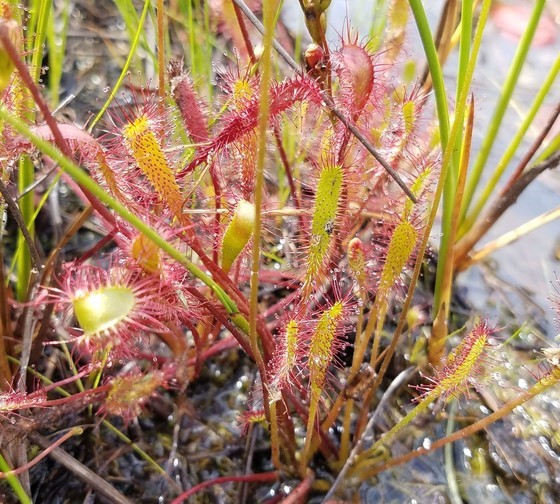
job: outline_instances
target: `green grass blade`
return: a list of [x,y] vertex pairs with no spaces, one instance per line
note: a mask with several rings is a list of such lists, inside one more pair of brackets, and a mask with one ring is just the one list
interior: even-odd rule
[[[35,9],[32,9],[32,17],[31,21],[34,31],[30,31],[30,42],[32,42],[31,53],[32,55],[30,72],[35,82],[39,81],[41,73],[41,64],[43,56],[44,46],[48,30],[49,19],[52,6],[52,0],[37,0],[34,4]],[[32,18],[36,15],[36,20]]]
[[498,131],[500,127],[526,58],[544,8],[546,0],[536,0],[526,29],[521,39],[503,86],[495,109],[481,147],[469,177],[466,187],[461,220],[464,221],[467,212],[470,206],[481,177],[484,168],[496,139]]
[[[441,265],[438,263],[436,278],[436,285],[434,295],[434,309],[439,310],[442,306],[442,301],[446,301],[445,306],[446,310],[449,310],[449,299],[442,299],[444,283],[448,280],[443,277],[449,270],[447,261],[454,260],[449,249],[454,245],[450,241],[450,233],[448,232],[455,224],[451,221],[452,211],[455,203],[451,201],[451,195],[444,194],[444,198],[447,196],[449,199],[450,212],[444,220],[442,230],[442,236],[440,242]],[[455,109],[464,111],[468,94],[471,84],[478,55],[482,42],[483,35],[491,4],[491,0],[484,0],[473,39],[471,52],[462,82],[462,86],[460,90]],[[459,128],[463,123],[462,115],[456,114],[453,124],[451,134],[453,145],[457,145],[459,141]],[[447,170],[446,159],[450,160],[452,155],[450,147],[444,151],[444,157],[442,163],[442,171]],[[434,313],[434,318],[439,314]],[[445,191],[449,188],[446,186]]]
[[471,46],[472,29],[473,15],[472,17],[473,9],[472,0],[463,0],[462,4],[461,19],[461,30],[459,52],[459,60],[457,72],[456,102],[459,98],[460,92],[464,84]]
[[49,21],[47,24],[47,31],[46,36],[49,49],[48,55],[49,73],[49,87],[51,98],[51,106],[54,107],[58,106],[60,91],[60,85],[62,77],[64,58],[66,49],[67,33],[69,22],[70,0],[65,0],[62,9],[60,17],[55,20],[53,11],[51,8]]
[[408,0],[412,11],[425,53],[432,79],[436,104],[436,108],[439,121],[439,127],[442,150],[446,149],[449,136],[450,125],[444,79],[437,52],[424,8],[422,4],[421,0]]
[[542,151],[536,159],[534,165],[541,162],[552,155],[554,153],[560,150],[560,133],[556,135]]
[[464,225],[465,229],[469,229],[479,215],[493,193],[500,179],[512,158],[515,154],[525,135],[532,123],[538,111],[546,98],[560,71],[560,56],[558,56],[532,103],[526,116],[506,150],[502,156],[473,209],[466,217]]
[[[11,487],[18,499],[20,503],[25,504],[32,504],[32,501],[23,488],[18,478],[14,474],[6,477],[7,482]],[[2,455],[0,453],[0,471],[4,472],[8,472],[12,470],[7,463]]]
[[[491,0],[484,0],[482,6],[473,41],[472,48],[465,74],[463,85],[457,101],[456,108],[460,110],[465,110],[468,93],[472,79],[486,23],[489,13],[491,4]],[[431,228],[435,219],[435,215],[443,190],[443,182],[450,167],[453,151],[459,137],[460,128],[462,129],[463,121],[456,116],[453,122],[450,134],[450,143],[447,148],[443,151],[443,156],[440,179],[434,194],[428,225]],[[434,306],[434,310],[438,310],[441,305],[441,301],[443,280],[442,275],[448,270],[445,263],[440,265],[438,262],[438,272],[439,278],[436,279],[436,286]],[[440,243],[450,245],[448,238],[445,232]],[[427,241],[427,237],[423,237],[424,246]],[[445,261],[448,255],[444,255],[443,260]],[[438,313],[434,313],[434,318],[437,314]]]
[[[128,34],[129,40],[133,40],[138,30],[143,24],[137,12],[133,0],[113,0],[125,24],[126,30]],[[142,47],[150,57],[154,65],[156,65],[157,61],[156,55],[153,48],[148,43],[145,36],[141,40]]]
[[[17,283],[16,288],[16,296],[19,301],[24,301],[26,299],[32,266],[31,259],[31,254],[22,233],[18,229],[16,255],[17,253],[16,270]],[[19,192],[23,192],[26,188],[34,182],[34,166],[30,159],[25,155],[18,163],[18,186]],[[34,191],[30,191],[29,193],[19,199],[19,208],[30,235],[32,238],[34,235],[33,217],[34,211]]]
[[130,49],[129,54],[119,77],[107,99],[89,126],[88,131],[92,131],[95,125],[96,125],[112,103],[126,76],[139,43],[141,34],[150,4],[150,0],[145,0],[143,9],[137,28],[136,32],[133,37]]
[[[424,9],[420,0],[409,0],[410,5],[421,39],[431,75],[439,124],[440,139],[442,152],[446,151],[448,146],[450,125],[447,97],[443,75],[436,48]],[[442,272],[448,270],[446,263],[451,245],[448,238],[451,225],[451,218],[453,210],[453,204],[456,187],[457,174],[455,170],[458,165],[453,162],[453,155],[448,158],[444,158],[444,162],[448,162],[449,166],[442,166],[440,176],[444,177],[442,236],[440,242],[440,261],[436,278],[436,295],[441,292]],[[434,300],[434,311],[439,305],[439,299]],[[463,118],[456,116],[455,121]]]
[[212,67],[212,51],[216,47],[215,40],[215,35],[211,30],[210,9],[208,2],[204,2],[202,10],[195,7],[199,4],[193,0],[179,0],[177,6],[177,21],[186,34],[183,46],[186,54],[191,75],[194,77],[194,85],[210,101],[213,94],[213,85],[212,85],[214,69]]
[[383,39],[388,18],[387,14],[389,9],[388,0],[373,0],[374,5],[372,10],[373,16],[369,33],[370,43],[369,47],[373,50],[377,50],[383,45]]
[[[29,39],[31,56],[31,66],[30,71],[34,81],[38,83],[41,73],[41,66],[44,49],[44,44],[47,32],[52,4],[52,0],[36,1],[31,5],[28,31],[30,35]],[[16,275],[18,280],[16,287],[16,296],[18,300],[25,301],[32,267],[30,252],[27,247],[25,240],[20,230],[18,230],[17,241],[17,250],[18,258],[16,264]],[[26,157],[22,157],[18,164],[18,188],[21,192],[34,182],[34,164]],[[33,237],[34,192],[32,190],[18,201],[23,220],[27,224],[29,233]],[[25,104],[19,107],[19,113],[26,115],[29,121],[34,121],[33,104],[28,97],[24,97]]]

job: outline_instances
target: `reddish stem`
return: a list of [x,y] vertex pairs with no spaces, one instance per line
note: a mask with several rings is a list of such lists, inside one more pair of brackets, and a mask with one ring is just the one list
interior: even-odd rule
[[103,249],[113,240],[116,233],[116,229],[114,228],[104,236],[88,250],[83,253],[76,261],[76,266],[84,263],[93,257],[98,257],[98,253],[102,252]]
[[0,479],[3,479],[12,476],[18,475],[26,471],[35,465],[48,455],[55,449],[71,437],[75,435],[80,435],[84,430],[78,427],[74,427],[65,434],[42,452],[42,453],[26,464],[15,469],[5,472],[0,472]]
[[251,348],[247,339],[228,319],[221,309],[220,309],[211,301],[205,298],[203,294],[193,287],[187,287],[187,291],[201,303],[202,307],[210,313],[222,324],[230,331],[240,345],[249,356],[252,356]]
[[267,318],[273,315],[278,312],[284,312],[284,311],[288,305],[296,300],[301,293],[297,290],[292,292],[280,301],[271,306],[262,313],[263,317]]
[[173,504],[179,504],[205,488],[223,483],[240,482],[272,482],[277,480],[279,476],[278,471],[273,471],[271,472],[238,476],[229,476],[221,477],[200,483],[182,493],[170,503]]
[[307,502],[307,497],[312,487],[315,478],[315,474],[309,469],[307,475],[304,480],[299,483],[282,502],[285,504],[298,504],[303,502]]
[[[279,155],[282,163],[284,167],[291,193],[294,203],[294,207],[299,210],[301,206],[296,186],[294,180],[291,167],[287,155],[283,146],[282,140],[279,129],[277,123],[274,126],[274,134]],[[303,217],[300,215],[298,215],[302,229],[304,228]]]
[[245,45],[249,59],[252,66],[256,63],[256,58],[254,52],[253,46],[250,40],[246,25],[242,16],[242,14],[238,6],[233,1],[232,4],[235,14]]
[[82,398],[85,398],[89,396],[93,396],[105,394],[111,387],[110,383],[106,384],[94,389],[85,390],[85,391],[74,394],[67,397],[47,401],[47,402],[37,406],[38,407],[53,407],[58,406],[69,403],[74,402]]
[[560,101],[554,109],[545,126],[533,143],[521,161],[500,193],[501,197],[510,190],[515,181],[519,178],[530,161],[543,142],[560,114]]
[[[214,344],[208,349],[200,354],[199,361],[200,359],[201,364],[206,360],[226,350],[234,348],[238,346],[239,342],[232,336],[223,339]],[[196,365],[198,358],[188,360],[188,366]]]
[[49,385],[44,388],[45,392],[50,392],[50,391],[68,384],[73,382],[86,376],[91,372],[92,368],[88,366],[78,373],[62,380],[56,382]]

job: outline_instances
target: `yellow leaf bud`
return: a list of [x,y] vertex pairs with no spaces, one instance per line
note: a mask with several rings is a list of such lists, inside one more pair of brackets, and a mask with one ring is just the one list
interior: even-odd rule
[[222,268],[227,274],[235,260],[242,251],[252,236],[255,224],[255,208],[253,204],[244,200],[240,200],[235,210],[233,217],[228,226],[224,234],[222,242]]

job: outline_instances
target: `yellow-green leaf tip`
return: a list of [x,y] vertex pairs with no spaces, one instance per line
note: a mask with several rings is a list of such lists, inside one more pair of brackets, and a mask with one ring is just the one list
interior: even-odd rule
[[222,268],[227,274],[235,260],[242,251],[250,239],[253,233],[255,225],[255,208],[253,204],[244,200],[240,200],[236,208],[233,216],[224,234],[222,242]]

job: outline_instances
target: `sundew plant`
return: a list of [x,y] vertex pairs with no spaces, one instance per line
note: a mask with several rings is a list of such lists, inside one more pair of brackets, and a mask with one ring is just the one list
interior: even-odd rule
[[[499,323],[484,313],[454,313],[454,275],[481,260],[474,248],[485,233],[537,175],[559,165],[559,137],[548,135],[560,110],[557,106],[525,157],[506,183],[497,184],[552,87],[560,67],[557,59],[498,168],[481,176],[541,18],[547,15],[545,1],[535,1],[481,151],[471,153],[477,96],[471,86],[492,2],[447,1],[435,37],[419,0],[377,2],[374,34],[359,34],[348,18],[336,41],[327,40],[330,0],[299,0],[310,42],[289,38],[279,20],[281,1],[246,4],[241,0],[215,2],[114,0],[126,42],[126,54],[115,63],[121,70],[84,120],[60,117],[58,106],[66,66],[74,3],[31,1],[24,6],[8,0],[0,2],[0,149],[3,222],[0,361],[0,475],[8,502],[78,501],[96,497],[105,502],[357,502],[380,487],[383,474],[460,444],[475,452],[483,434],[535,396],[549,393],[560,379],[559,351],[553,346],[514,369],[518,380],[497,397],[490,383],[509,381],[514,366],[505,363],[507,348],[523,329]],[[406,61],[407,32],[418,33],[425,53],[426,72]],[[468,497],[468,486],[457,487],[452,457],[445,460],[447,480],[443,493],[456,502]],[[554,412],[542,409],[540,431],[553,457],[559,441],[553,430]],[[446,89],[441,68],[450,52],[457,50],[456,89]],[[551,469],[545,491],[555,492]],[[424,438],[417,433],[420,424],[430,425]],[[442,231],[433,231],[438,215]]]

